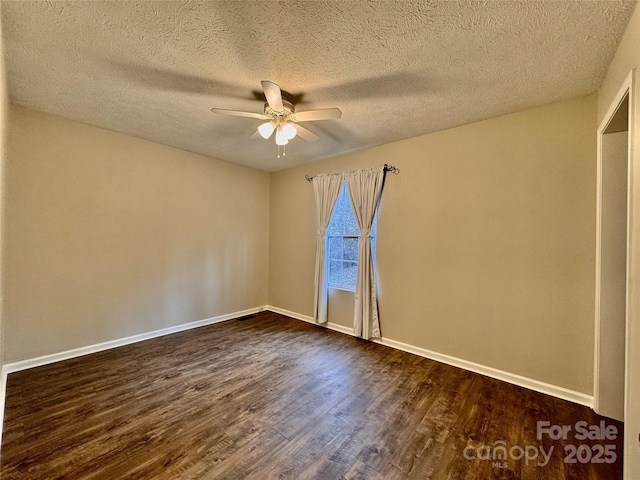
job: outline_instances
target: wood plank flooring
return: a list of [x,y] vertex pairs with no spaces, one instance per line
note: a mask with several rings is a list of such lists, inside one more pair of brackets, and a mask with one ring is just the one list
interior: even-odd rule
[[[613,480],[621,478],[622,424],[604,419],[620,431],[617,442],[610,442],[536,439],[536,420],[571,426],[580,420],[596,425],[601,419],[590,409],[377,344],[360,340],[266,311],[246,320],[233,320],[9,375],[0,473],[3,480],[106,479],[368,479],[525,479]],[[463,452],[474,453],[484,445],[491,447],[503,440],[508,448],[532,446],[555,447],[549,463],[541,468],[536,461],[508,458],[499,464],[476,458],[466,459]],[[564,463],[565,444],[614,443],[618,459],[614,464]]]

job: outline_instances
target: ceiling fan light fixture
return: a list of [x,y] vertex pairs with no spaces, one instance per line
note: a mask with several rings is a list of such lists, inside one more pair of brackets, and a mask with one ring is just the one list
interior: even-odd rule
[[286,137],[289,140],[293,139],[297,134],[297,131],[295,126],[290,123],[286,123],[282,128],[282,132]]
[[264,139],[269,139],[275,129],[273,122],[266,122],[259,126],[258,130],[260,134]]
[[287,144],[288,144],[289,140],[286,135],[281,128],[276,131],[276,144],[279,146],[283,146]]

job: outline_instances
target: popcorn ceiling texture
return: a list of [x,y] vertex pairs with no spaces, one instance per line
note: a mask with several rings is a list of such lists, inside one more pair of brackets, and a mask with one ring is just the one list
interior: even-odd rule
[[[632,1],[534,1],[325,2],[57,1],[4,1],[2,15],[10,96],[14,103],[179,148],[270,171],[460,125],[595,91],[600,85],[636,3]],[[274,140],[249,140],[261,121],[244,118],[216,116],[209,111],[212,107],[261,112],[264,102],[259,81],[273,80],[297,100],[297,111],[338,106],[343,112],[343,119],[304,124],[321,138],[313,144],[295,138],[287,147],[287,156],[277,160]]]

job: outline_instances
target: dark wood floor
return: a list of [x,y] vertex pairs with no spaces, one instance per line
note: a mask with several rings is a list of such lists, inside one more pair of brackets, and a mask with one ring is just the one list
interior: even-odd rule
[[[565,444],[576,443],[570,436],[566,441],[536,440],[536,420],[571,426],[581,419],[595,425],[600,419],[590,409],[393,349],[354,338],[265,311],[251,319],[230,321],[9,375],[1,465],[1,479],[230,479],[398,479],[402,478],[459,479],[620,479],[621,459],[613,464],[563,464]],[[503,440],[508,448],[532,446],[554,447],[552,458],[546,467],[511,458],[499,467],[488,460],[467,460],[462,452]],[[615,449],[621,456],[622,443],[618,439]],[[606,420],[621,431],[621,424]]]

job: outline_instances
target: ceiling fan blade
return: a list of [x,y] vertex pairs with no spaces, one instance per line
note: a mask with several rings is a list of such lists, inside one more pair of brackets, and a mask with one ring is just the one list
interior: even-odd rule
[[263,88],[267,102],[272,109],[277,112],[283,111],[282,95],[280,87],[276,84],[272,82],[268,81],[262,81],[261,84]]
[[299,125],[295,125],[297,132],[300,137],[308,142],[315,142],[319,137],[313,133],[303,127]]
[[302,112],[296,112],[293,116],[297,122],[312,121],[320,120],[337,119],[341,118],[342,112],[337,108],[329,108],[325,109],[321,109]]
[[259,131],[256,131],[256,132],[248,138],[252,139],[258,139],[262,138]]
[[262,114],[256,113],[231,110],[216,108],[212,108],[211,110],[213,113],[225,115],[245,117],[251,118],[264,119],[270,118]]

